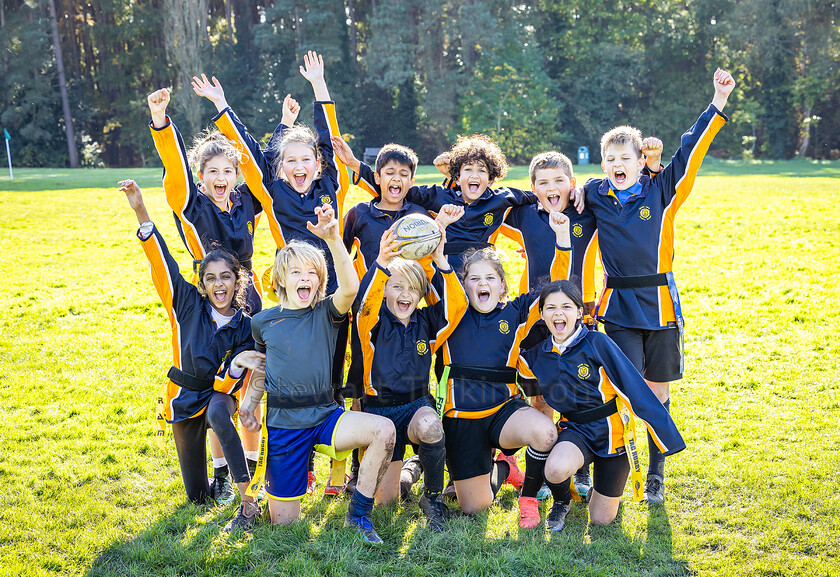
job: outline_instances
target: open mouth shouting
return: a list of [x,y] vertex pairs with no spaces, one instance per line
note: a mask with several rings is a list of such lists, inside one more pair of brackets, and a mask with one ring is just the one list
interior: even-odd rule
[[547,201],[548,207],[545,208],[559,209],[562,201],[561,195],[555,193],[550,193],[547,197]]
[[223,288],[213,290],[213,300],[219,305],[224,305],[227,299],[228,291]]
[[301,188],[305,186],[307,178],[306,172],[300,173],[296,172],[293,176],[294,181],[295,185],[295,188]]
[[312,287],[309,285],[301,285],[297,287],[296,292],[298,299],[301,303],[305,303],[309,300],[312,295]]
[[616,170],[613,175],[614,182],[617,186],[621,186],[626,183],[627,177],[626,173],[620,170]]
[[396,301],[398,311],[401,313],[405,313],[409,312],[411,308],[413,303],[410,299],[401,298]]
[[488,303],[491,297],[491,293],[489,289],[483,288],[479,288],[476,294],[477,298],[480,303]]

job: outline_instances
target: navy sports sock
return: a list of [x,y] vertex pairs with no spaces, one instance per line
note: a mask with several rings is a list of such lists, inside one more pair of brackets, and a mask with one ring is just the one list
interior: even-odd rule
[[308,465],[308,471],[313,473],[314,469],[315,457],[315,452],[313,449],[310,453]]
[[439,496],[443,489],[445,454],[445,437],[434,443],[426,443],[421,441],[419,445],[418,455],[424,474],[425,493],[430,496]]
[[365,496],[357,489],[353,494],[348,509],[348,515],[352,517],[358,517],[369,516],[372,511],[374,502],[374,498]]
[[526,465],[524,481],[521,492],[521,497],[536,497],[538,492],[544,481],[544,469],[549,452],[540,452],[528,446],[526,450]]
[[229,470],[228,466],[227,464],[220,467],[214,467],[214,477],[219,477],[223,478],[228,476]]
[[494,498],[506,480],[510,473],[510,465],[507,461],[501,460],[493,461],[493,467],[491,471],[491,476],[490,480],[491,484],[491,488]]
[[[648,475],[656,475],[664,479],[664,474],[665,458],[653,440],[649,432],[648,433],[648,445],[650,460],[649,459]],[[664,407],[670,412],[670,398],[664,403]]]
[[547,482],[547,484],[551,491],[553,497],[554,503],[570,503],[572,499],[570,484],[570,479],[566,479],[566,480],[558,484]]

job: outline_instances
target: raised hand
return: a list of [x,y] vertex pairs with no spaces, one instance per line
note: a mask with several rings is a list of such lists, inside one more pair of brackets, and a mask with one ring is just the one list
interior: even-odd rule
[[289,94],[287,94],[283,103],[281,123],[287,126],[293,126],[297,118],[300,111],[300,104]]
[[140,224],[150,221],[139,186],[132,179],[128,179],[118,182],[119,190],[124,193],[131,208],[134,210]]
[[641,152],[646,156],[646,163],[649,169],[655,172],[659,171],[663,149],[663,144],[661,140],[655,137],[647,137],[642,141]]
[[726,103],[730,94],[735,86],[735,81],[730,73],[719,68],[714,73],[713,81],[715,90],[715,95],[712,104],[715,105],[718,110],[722,110]]
[[212,81],[207,79],[206,75],[202,73],[200,78],[194,76],[191,84],[195,93],[200,96],[207,98],[214,104],[219,112],[223,110],[228,106],[226,100],[223,88],[214,75]]
[[163,88],[148,95],[147,100],[149,106],[154,127],[157,128],[161,128],[165,126],[166,122],[166,109],[170,101],[170,93],[167,88]]
[[265,354],[252,350],[244,351],[238,354],[234,359],[232,364],[237,367],[247,369],[264,371],[265,367]]
[[568,217],[561,212],[551,212],[550,215],[549,222],[551,229],[555,232],[557,245],[561,247],[571,247],[570,234],[570,222]]
[[355,156],[351,149],[344,139],[339,136],[332,136],[330,140],[332,144],[334,153],[343,164],[358,174],[361,163]]
[[395,257],[399,256],[401,250],[397,241],[396,240],[396,235],[392,227],[384,232],[380,240],[380,246],[377,261],[380,267],[387,268],[390,263]]
[[465,211],[464,206],[452,204],[445,204],[440,209],[435,220],[441,225],[443,229],[460,219],[464,215]]
[[326,241],[335,241],[339,240],[338,229],[338,222],[336,218],[334,209],[329,204],[325,204],[321,207],[315,207],[315,213],[318,217],[318,224],[314,226],[311,222],[307,222],[307,226],[308,230],[320,238]]
[[[439,270],[446,271],[451,268],[445,255],[444,250],[446,242],[446,230],[445,232],[446,225],[437,220],[436,221],[441,233],[441,238],[439,243],[431,255],[433,261]],[[459,219],[461,214],[462,216],[464,211],[463,207],[457,207],[461,209]],[[453,205],[445,205],[442,209],[448,206],[455,206]]]
[[308,53],[304,55],[304,65],[299,67],[300,73],[311,83],[324,79],[324,66],[323,57],[314,51],[310,50]]
[[447,178],[450,178],[450,167],[451,157],[449,152],[444,152],[436,157],[433,161],[434,166]]

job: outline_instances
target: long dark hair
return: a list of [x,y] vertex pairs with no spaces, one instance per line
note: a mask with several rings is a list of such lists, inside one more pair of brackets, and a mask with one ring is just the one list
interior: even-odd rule
[[[540,313],[542,313],[546,299],[551,295],[557,293],[562,293],[570,299],[577,309],[583,309],[583,299],[581,291],[578,285],[568,280],[553,281],[544,286],[540,292],[538,305]],[[578,318],[575,325],[576,330],[580,326],[582,319]]]
[[210,263],[217,262],[222,262],[228,266],[234,273],[236,277],[235,291],[232,303],[234,309],[245,309],[247,287],[249,282],[248,273],[241,265],[237,257],[229,251],[219,248],[215,248],[208,253],[201,261],[198,271],[198,290],[202,297],[207,297],[207,292],[203,282],[203,277],[207,267]]

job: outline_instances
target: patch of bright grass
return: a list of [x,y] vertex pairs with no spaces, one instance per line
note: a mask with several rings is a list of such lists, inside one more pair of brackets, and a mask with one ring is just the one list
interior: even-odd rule
[[[379,550],[364,546],[354,532],[341,528],[348,501],[320,496],[328,473],[327,459],[318,459],[319,492],[304,501],[302,521],[290,527],[258,526],[253,535],[221,536],[218,531],[234,513],[235,506],[201,508],[186,503],[172,442],[162,451],[153,440],[153,401],[170,361],[169,326],[149,279],[148,266],[134,236],[136,223],[115,183],[126,176],[139,180],[153,217],[186,273],[189,263],[163,199],[159,169],[105,170],[17,170],[14,182],[0,176],[0,246],[5,287],[0,323],[2,414],[6,426],[0,432],[0,566],[4,575],[444,575],[836,575],[840,570],[835,540],[840,533],[840,454],[838,385],[834,374],[840,358],[837,278],[840,248],[837,163],[734,163],[707,159],[690,198],[677,216],[676,272],[687,317],[685,379],[673,385],[673,413],[689,448],[668,461],[667,505],[653,509],[633,504],[626,492],[617,522],[607,527],[589,527],[585,509],[574,505],[563,533],[519,532],[516,493],[504,486],[497,505],[475,519],[456,518],[442,536],[426,532],[414,498],[409,503],[374,509],[374,521],[387,544]],[[258,228],[256,264],[267,268],[275,252],[265,224]],[[523,264],[508,241],[501,241],[511,279],[518,278]],[[527,167],[513,167],[507,183],[527,189]],[[420,169],[418,183],[440,181],[433,168]],[[578,181],[598,175],[598,166],[578,167]],[[354,190],[345,207],[366,197]]]

